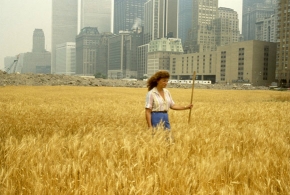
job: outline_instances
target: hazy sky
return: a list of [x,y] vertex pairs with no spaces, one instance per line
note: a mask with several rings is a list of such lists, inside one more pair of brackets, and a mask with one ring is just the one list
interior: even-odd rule
[[[43,29],[45,37],[45,43],[47,51],[51,51],[51,0],[0,0],[0,69],[4,69],[4,57],[9,56],[14,56],[20,53],[31,52],[32,50],[32,40],[33,32],[36,28]],[[242,0],[219,0],[219,6],[231,8],[238,12],[241,26],[242,6]]]

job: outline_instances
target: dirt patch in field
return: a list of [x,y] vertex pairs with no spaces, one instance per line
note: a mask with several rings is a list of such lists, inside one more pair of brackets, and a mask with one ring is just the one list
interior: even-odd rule
[[[146,82],[140,80],[136,81],[120,80],[105,79],[97,78],[86,77],[74,76],[63,75],[47,74],[17,74],[19,73],[7,74],[6,72],[0,71],[0,86],[57,86],[61,85],[66,86],[92,86],[97,87],[101,86],[114,87],[125,87],[142,88],[146,88]],[[264,86],[256,87],[243,87],[242,85],[212,84],[208,85],[202,84],[195,84],[195,88],[202,89],[220,89],[227,90],[231,89],[238,90],[253,90],[257,89],[261,90],[266,90],[269,88]],[[192,85],[189,84],[169,83],[167,88],[191,88]]]

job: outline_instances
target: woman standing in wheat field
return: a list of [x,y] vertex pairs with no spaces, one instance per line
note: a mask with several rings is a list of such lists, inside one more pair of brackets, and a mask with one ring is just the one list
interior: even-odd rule
[[162,125],[164,129],[169,130],[170,130],[170,125],[169,121],[168,114],[169,109],[178,110],[182,110],[191,109],[193,105],[191,104],[184,106],[176,105],[174,102],[170,93],[166,88],[170,76],[169,72],[164,70],[159,70],[161,71],[156,72],[152,77],[148,79],[147,83],[148,91],[146,98],[145,111],[145,115],[147,123],[149,129],[151,129],[158,126],[158,125]]

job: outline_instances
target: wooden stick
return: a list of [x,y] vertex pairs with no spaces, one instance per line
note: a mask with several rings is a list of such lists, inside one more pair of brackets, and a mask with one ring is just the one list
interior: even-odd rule
[[[196,72],[194,70],[192,81],[193,81],[192,85],[192,89],[191,98],[190,104],[192,104],[193,100],[194,85],[195,83]],[[189,113],[188,124],[190,124],[191,114],[191,110],[193,109],[190,109]]]

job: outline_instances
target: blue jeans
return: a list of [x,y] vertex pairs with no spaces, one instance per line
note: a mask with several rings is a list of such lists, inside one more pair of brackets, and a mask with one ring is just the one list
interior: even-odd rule
[[168,115],[167,113],[160,113],[152,112],[151,115],[151,122],[153,127],[157,127],[160,123],[163,125],[164,129],[170,130],[170,125]]

